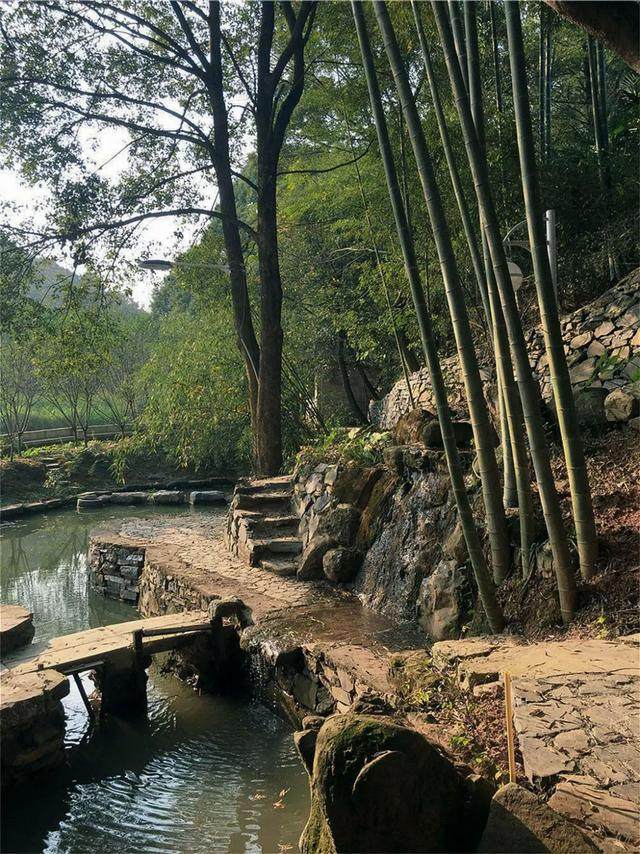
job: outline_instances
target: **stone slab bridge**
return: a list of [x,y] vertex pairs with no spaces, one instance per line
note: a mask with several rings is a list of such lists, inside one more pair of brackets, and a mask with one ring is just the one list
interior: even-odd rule
[[146,704],[146,670],[153,654],[181,649],[210,634],[216,625],[203,610],[186,613],[170,614],[114,624],[52,639],[40,654],[11,666],[3,665],[0,671],[0,751],[3,780],[18,781],[35,770],[60,764],[64,757],[64,715],[60,700],[70,692],[69,677],[73,677],[92,719],[95,714],[80,680],[80,673],[91,671],[101,695],[100,711],[119,712],[143,708]]

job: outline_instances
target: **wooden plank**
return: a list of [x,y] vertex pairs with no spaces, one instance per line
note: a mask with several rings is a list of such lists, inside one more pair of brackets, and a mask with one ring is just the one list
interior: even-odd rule
[[45,650],[38,656],[10,669],[17,675],[49,668],[65,672],[102,660],[113,654],[133,648],[133,634],[139,632],[151,638],[142,647],[145,653],[171,650],[192,640],[189,636],[197,632],[211,630],[211,624],[205,612],[199,611],[166,615],[114,624],[52,639]]

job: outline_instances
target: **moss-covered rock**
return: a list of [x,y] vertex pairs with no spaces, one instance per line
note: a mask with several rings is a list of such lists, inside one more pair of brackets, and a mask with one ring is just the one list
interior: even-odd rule
[[318,734],[311,785],[312,799],[310,817],[300,842],[301,850],[310,854],[333,854],[341,852],[433,852],[464,849],[461,816],[464,808],[465,790],[462,780],[453,765],[422,735],[381,716],[346,714],[329,718]]

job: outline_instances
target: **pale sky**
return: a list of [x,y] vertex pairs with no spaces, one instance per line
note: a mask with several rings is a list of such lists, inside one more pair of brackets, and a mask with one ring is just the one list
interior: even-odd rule
[[[171,260],[190,246],[202,226],[203,218],[190,217],[187,222],[171,217],[163,217],[143,223],[138,232],[138,242],[126,255],[127,261],[134,262],[140,258],[151,257]],[[0,184],[2,188],[2,204],[19,204],[21,211],[13,218],[17,225],[23,218],[33,219],[37,225],[45,225],[47,200],[49,195],[46,187],[31,186],[25,183],[16,171],[3,168],[0,172]],[[99,144],[96,150],[91,149],[92,136],[87,129],[85,150],[88,161],[93,161],[95,168],[101,175],[116,178],[126,165],[126,152],[119,153],[128,140],[128,133],[119,129],[102,127],[97,137]],[[129,284],[134,299],[143,308],[149,307],[153,286],[166,274],[136,269]],[[50,252],[50,257],[63,266],[70,268],[69,259],[61,252]],[[185,238],[178,242],[174,234],[179,221]]]

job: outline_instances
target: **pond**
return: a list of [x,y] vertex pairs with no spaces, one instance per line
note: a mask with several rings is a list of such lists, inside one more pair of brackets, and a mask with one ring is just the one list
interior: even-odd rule
[[[309,811],[308,779],[295,750],[289,727],[265,707],[248,697],[197,695],[188,685],[151,667],[148,688],[148,715],[134,720],[110,718],[90,733],[86,711],[75,686],[65,701],[70,765],[38,781],[15,790],[2,804],[2,852],[105,852],[279,852],[298,851],[297,842]],[[20,604],[34,611],[35,649],[54,636],[136,618],[132,606],[104,598],[88,588],[87,550],[90,531],[109,519],[170,513],[185,514],[185,508],[111,508],[81,515],[69,510],[3,526],[1,540],[0,601]]]

